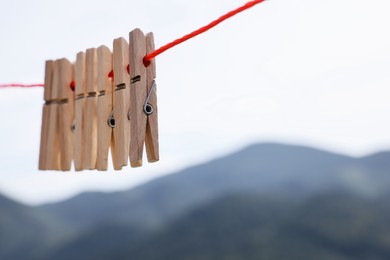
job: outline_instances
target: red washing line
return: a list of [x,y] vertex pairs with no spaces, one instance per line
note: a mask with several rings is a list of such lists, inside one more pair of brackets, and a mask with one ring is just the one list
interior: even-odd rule
[[238,8],[232,11],[228,12],[228,13],[213,21],[207,25],[200,28],[196,30],[191,33],[184,36],[165,45],[156,50],[151,53],[146,55],[144,58],[144,62],[145,66],[147,66],[153,58],[173,47],[203,33],[216,26],[227,19],[231,18],[233,16],[254,6],[265,1],[266,0],[253,0]]
[[[184,42],[205,32],[216,26],[222,22],[241,12],[246,10],[256,5],[265,1],[266,0],[253,0],[238,8],[229,12],[226,14],[213,21],[207,25],[200,28],[184,36],[169,43],[150,53],[145,56],[143,61],[145,66],[148,66],[153,59],[157,56],[166,51]],[[11,84],[0,84],[0,88],[17,87],[31,88],[32,87],[43,87],[45,84],[25,84],[13,83]]]
[[8,84],[0,84],[0,88],[18,87],[28,88],[39,87],[44,87],[44,84],[43,83],[31,84],[15,83],[10,83]]

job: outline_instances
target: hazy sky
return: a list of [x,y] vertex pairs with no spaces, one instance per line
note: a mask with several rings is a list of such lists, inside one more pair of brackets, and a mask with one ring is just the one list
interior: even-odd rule
[[[204,34],[159,56],[157,60],[161,155],[161,162],[147,165],[140,169],[126,168],[122,171],[71,173],[37,172],[43,89],[12,89],[0,90],[0,117],[2,121],[0,129],[0,192],[24,202],[33,204],[62,199],[83,191],[101,190],[108,191],[128,188],[160,175],[231,152],[253,142],[275,141],[303,144],[358,156],[390,147],[390,0],[269,0],[239,15]],[[112,39],[119,37],[128,37],[129,31],[138,26],[145,32],[154,31],[157,47],[209,22],[227,11],[245,3],[247,0],[200,0],[194,1],[172,0],[159,1],[153,0],[134,1],[128,0],[95,1],[68,0],[64,1],[42,0],[28,1],[15,0],[2,3],[0,54],[0,82],[43,82],[45,60],[65,57],[74,61],[77,52],[104,44],[112,48]]]

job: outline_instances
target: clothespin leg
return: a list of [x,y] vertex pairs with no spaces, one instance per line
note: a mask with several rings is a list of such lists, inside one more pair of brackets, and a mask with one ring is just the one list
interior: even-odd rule
[[45,62],[45,77],[44,92],[44,96],[45,104],[43,105],[42,114],[41,137],[40,145],[39,166],[39,170],[47,170],[46,165],[47,167],[47,154],[48,144],[47,139],[49,124],[49,107],[48,103],[50,100],[52,85],[53,70],[54,62],[50,60]]
[[146,39],[144,34],[140,29],[136,29],[130,32],[130,40],[129,44],[130,48],[130,96],[131,100],[130,105],[130,162],[132,167],[138,167],[142,166],[143,149],[145,140],[147,116],[144,112],[144,105],[147,97],[146,74],[146,69],[143,63],[143,59],[146,53]]
[[95,48],[91,48],[86,51],[86,90],[87,94],[86,101],[86,105],[84,115],[84,122],[85,126],[84,129],[85,144],[84,155],[84,168],[92,170],[96,169],[97,151],[97,110],[98,106],[97,95],[97,53]]
[[76,84],[75,89],[75,127],[74,132],[75,137],[74,146],[74,162],[75,170],[78,171],[84,170],[84,161],[85,137],[84,122],[85,100],[86,91],[85,88],[85,76],[86,72],[85,68],[86,64],[86,57],[84,52],[79,52],[77,55],[75,67],[75,80]]
[[130,107],[130,91],[129,87],[130,79],[127,69],[129,62],[129,45],[124,38],[119,38],[114,40],[113,45],[113,61],[114,83],[115,89],[114,87],[113,102],[113,116],[115,120],[114,135],[114,143],[112,155],[115,157],[114,164],[114,169],[120,169],[121,166],[126,166],[128,163],[128,159],[130,139],[130,125],[128,115]]
[[[147,123],[145,140],[145,144],[148,161],[151,163],[159,161],[159,152],[158,129],[158,119],[157,96],[157,86],[155,82],[156,74],[156,63],[154,58],[150,64],[147,68],[147,86],[149,99],[148,102],[152,109],[152,113],[147,116]],[[148,33],[146,36],[146,45],[147,53],[151,53],[155,50],[153,33]]]
[[84,148],[84,132],[83,128],[84,115],[85,103],[85,99],[86,98],[82,97],[76,100],[75,101],[75,130],[74,128],[75,134],[74,156],[74,162],[75,170],[78,171],[84,170],[83,164]]
[[108,167],[108,159],[109,149],[111,144],[112,136],[113,131],[109,124],[112,116],[113,106],[113,97],[112,99],[113,91],[113,84],[111,80],[108,76],[112,68],[112,55],[108,47],[104,46],[100,46],[97,50],[98,82],[98,92],[99,90],[98,99],[98,136],[97,159],[97,164],[96,168],[100,171],[105,171]]
[[53,74],[51,95],[50,102],[51,102],[48,108],[48,118],[49,118],[48,122],[47,145],[46,168],[48,170],[61,170],[59,139],[60,135],[58,117],[58,93],[60,86],[60,77],[59,60],[55,60],[53,67]]
[[39,170],[46,170],[47,144],[48,120],[49,110],[49,109],[47,105],[43,105],[42,114],[42,115],[41,136],[39,162]]
[[73,132],[72,127],[74,116],[74,98],[72,88],[71,90],[70,85],[73,80],[73,65],[66,59],[61,59],[59,64],[60,66],[60,81],[58,113],[59,124],[60,138],[60,147],[61,169],[63,171],[70,171],[73,155],[74,136]]

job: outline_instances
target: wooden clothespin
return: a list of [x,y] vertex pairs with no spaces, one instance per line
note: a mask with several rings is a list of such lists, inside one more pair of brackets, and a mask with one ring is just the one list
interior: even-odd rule
[[51,98],[52,83],[54,66],[54,61],[49,60],[45,63],[44,98],[45,103],[43,106],[42,114],[41,137],[40,147],[39,164],[39,170],[48,170],[47,167],[48,142],[47,138],[49,125],[49,109]]
[[71,83],[73,80],[73,67],[72,63],[68,60],[64,58],[64,59],[59,60],[59,64],[58,69],[59,73],[58,92],[58,115],[60,138],[59,142],[60,144],[60,151],[61,171],[69,171],[71,168],[71,164],[73,157],[73,152],[74,136],[72,128],[74,117],[74,93],[71,87]]
[[[87,169],[108,170],[108,155],[111,146],[112,159],[115,170],[119,170],[128,164],[129,156],[132,168],[142,166],[143,149],[145,145],[149,163],[159,161],[157,98],[156,91],[156,67],[154,59],[144,64],[144,56],[154,51],[154,40],[152,32],[146,35],[139,29],[135,29],[130,34],[130,44],[123,38],[114,39],[112,54],[106,46],[88,49],[84,52],[79,52],[74,66],[66,59],[46,62],[45,73],[45,87],[44,98],[45,102],[42,113],[42,126],[39,169],[44,170],[58,170],[69,171],[73,159],[76,171]],[[75,80],[75,90],[71,91],[71,84]]]
[[120,170],[122,167],[117,161],[115,154],[114,134],[113,129],[115,126],[115,119],[113,113],[113,98],[114,94],[112,77],[111,73],[113,68],[112,63],[112,54],[108,47],[104,46],[100,46],[97,50],[98,85],[98,125],[97,164],[97,170],[104,171],[108,169],[108,156],[110,145],[112,155],[113,165],[115,170]]
[[129,45],[124,38],[116,38],[113,43],[113,69],[115,90],[114,97],[114,103],[113,114],[115,119],[114,138],[114,155],[118,166],[126,166],[128,163],[128,159],[130,140],[130,125],[129,121],[130,99],[130,91],[129,87],[130,83],[130,78],[128,70],[129,62]]
[[97,151],[97,85],[97,52],[96,48],[91,48],[86,50],[86,94],[87,92],[86,100],[86,104],[84,114],[84,129],[85,133],[84,156],[84,168],[92,170],[92,169],[96,169]]
[[49,84],[48,87],[50,88],[49,93],[50,97],[47,103],[48,107],[47,139],[46,162],[46,170],[61,170],[60,153],[59,131],[58,112],[58,94],[60,86],[60,61],[56,60],[53,64],[53,71],[51,89]]
[[157,108],[157,101],[155,85],[156,70],[154,60],[146,69],[143,60],[148,51],[154,49],[153,35],[151,33],[146,37],[140,29],[134,29],[130,34],[130,39],[129,43],[130,47],[130,95],[131,99],[130,120],[130,127],[131,133],[130,140],[130,161],[132,167],[138,167],[142,166],[143,148],[146,141],[147,147],[148,162],[155,162],[159,160],[158,143]]
[[75,84],[76,82],[75,91],[75,129],[74,158],[74,162],[75,170],[78,171],[84,170],[84,157],[85,137],[84,114],[86,98],[85,78],[86,72],[85,68],[86,62],[85,52],[79,52],[76,57],[75,72]]
[[[150,111],[147,120],[146,133],[145,144],[148,161],[151,163],[159,161],[159,152],[158,129],[158,119],[157,96],[157,86],[155,81],[156,77],[156,63],[154,58],[147,68],[147,81],[148,97],[149,99],[147,103],[151,106],[153,110],[151,114]],[[153,33],[148,33],[146,36],[146,45],[147,53],[151,53],[155,50],[154,37]]]

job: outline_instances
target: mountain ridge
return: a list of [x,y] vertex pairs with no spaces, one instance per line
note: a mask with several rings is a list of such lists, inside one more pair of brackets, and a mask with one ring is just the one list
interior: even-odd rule
[[175,174],[179,174],[185,171],[207,164],[217,161],[221,159],[225,159],[235,155],[236,154],[250,150],[260,146],[264,148],[272,146],[285,147],[293,147],[298,148],[309,149],[312,151],[318,152],[326,154],[339,156],[353,160],[378,160],[377,156],[378,157],[390,158],[390,151],[383,150],[365,155],[361,156],[354,156],[346,155],[340,152],[327,151],[327,150],[319,148],[315,148],[303,145],[292,144],[288,144],[275,142],[266,142],[260,143],[253,144],[221,157],[218,157],[206,162],[193,166],[186,167],[182,169],[172,173],[162,176],[158,177],[140,185],[124,190],[111,192],[99,191],[90,191],[82,192],[73,196],[69,198],[53,202],[42,203],[37,205],[39,207],[43,206],[43,207],[65,202],[73,199],[77,199],[81,198],[85,196],[89,196],[93,194],[99,196],[103,196],[116,194],[120,195],[121,194],[126,193],[141,186],[147,185],[155,181]]
[[[107,257],[127,248],[126,243],[134,243],[138,240],[151,239],[167,227],[174,229],[174,222],[187,218],[189,214],[231,194],[253,194],[269,200],[276,197],[303,202],[320,194],[338,194],[335,199],[348,195],[356,198],[376,200],[381,206],[390,196],[390,152],[381,152],[358,158],[302,146],[268,143],[264,143],[251,146],[226,156],[161,177],[129,190],[111,193],[99,192],[84,193],[62,202],[47,204],[35,207],[29,207],[0,196],[0,210],[7,212],[0,217],[0,230],[5,230],[4,234],[13,238],[13,244],[0,244],[0,257],[5,259],[20,258],[27,255],[31,258],[44,259],[48,256],[70,255],[80,252],[88,256],[95,253],[94,248],[105,250]],[[50,243],[39,243],[39,239],[33,239],[38,229],[41,239]],[[288,204],[282,203],[281,207],[288,208]],[[365,208],[369,209],[369,204],[361,204]],[[121,238],[124,242],[117,242],[117,237]],[[16,251],[19,246],[25,249]],[[338,207],[336,212],[343,212]],[[314,208],[318,212],[322,208]]]
[[170,176],[184,172],[189,171],[200,166],[207,165],[215,162],[221,160],[229,159],[237,154],[245,153],[251,150],[259,147],[267,149],[268,147],[289,148],[295,148],[308,150],[325,154],[340,156],[346,158],[354,160],[374,156],[377,154],[388,153],[390,159],[390,152],[382,151],[360,157],[355,157],[336,152],[331,152],[324,149],[309,147],[310,146],[292,144],[288,144],[273,142],[264,142],[250,145],[221,157],[218,157],[206,162],[184,168],[175,172],[162,176],[156,178],[140,185],[131,188],[126,190],[110,192],[98,191],[92,191],[82,192],[71,197],[66,199],[55,202],[44,203],[37,205],[38,207],[43,206],[48,206],[68,201],[77,198],[83,197],[84,195],[89,196],[92,194],[94,194],[98,196],[102,196],[114,194],[119,194],[126,193],[141,186],[147,185],[157,180],[163,179]]
[[[362,169],[361,161],[371,157],[356,158],[340,154],[324,151],[319,149],[302,146],[271,143],[263,143],[250,146],[226,156],[161,177],[127,191],[111,193],[87,193],[81,194],[74,198],[58,203],[41,205],[40,207],[67,218],[66,221],[73,222],[78,221],[81,226],[95,225],[90,220],[89,215],[97,215],[100,223],[112,218],[114,214],[118,215],[117,222],[139,221],[145,223],[145,215],[150,216],[148,225],[155,226],[163,224],[165,220],[172,217],[172,212],[187,210],[200,204],[209,199],[227,191],[253,191],[266,193],[271,192],[294,195],[305,195],[317,192],[321,190],[325,191],[335,189],[353,189],[362,184],[350,180],[350,175],[355,176],[354,168]],[[367,174],[364,171],[361,175],[365,178]],[[137,209],[135,213],[129,210]],[[377,158],[374,154],[372,158]]]

